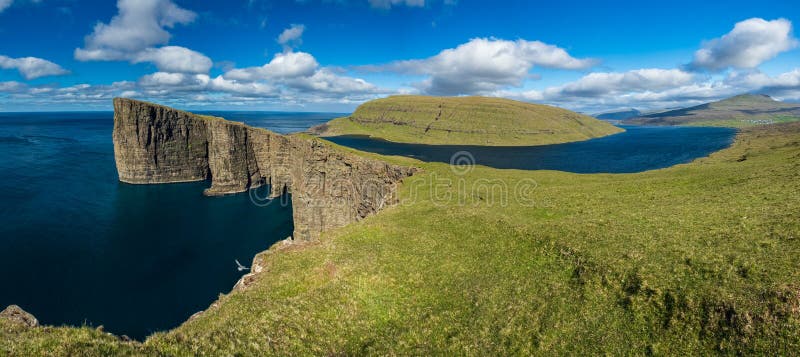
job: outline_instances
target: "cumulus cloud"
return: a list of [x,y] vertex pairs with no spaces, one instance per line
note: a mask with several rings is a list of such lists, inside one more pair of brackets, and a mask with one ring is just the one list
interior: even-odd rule
[[279,86],[284,90],[288,89],[300,92],[323,94],[355,94],[374,93],[378,91],[377,87],[361,79],[344,76],[335,73],[329,69],[321,67],[317,61],[311,54],[303,52],[283,52],[275,55],[271,61],[259,67],[252,67],[230,70],[223,75],[225,79],[243,83],[264,82]]
[[112,18],[109,24],[98,23],[95,27],[93,33],[86,38],[86,48],[97,49],[117,50],[123,52],[136,52],[154,45],[167,43],[171,36],[164,28],[173,28],[177,24],[189,24],[197,17],[195,13],[179,7],[170,0],[119,0],[117,4],[118,14]]
[[583,97],[593,97],[616,94],[622,92],[645,91],[656,91],[673,88],[692,83],[694,79],[694,75],[678,69],[640,69],[623,72],[599,72],[591,73],[574,82],[550,89],[548,95]]
[[268,97],[273,97],[277,95],[274,87],[261,83],[240,83],[234,80],[228,80],[220,76],[213,78],[205,74],[170,73],[164,72],[157,72],[143,77],[137,82],[140,88],[139,92],[146,95],[159,95],[174,94],[180,92],[205,92],[209,93],[216,92],[230,93],[247,96]]
[[[51,85],[33,86],[18,82],[0,82],[0,96],[11,96],[14,101],[39,105],[73,103],[81,105],[107,106],[111,98],[118,96],[130,96],[142,99],[182,105],[243,105],[259,103],[270,103],[282,106],[309,103],[356,103],[392,93],[362,80],[342,75],[329,68],[318,68],[313,74],[266,80],[238,80],[220,76],[212,77],[202,74],[157,72],[143,77],[135,82],[117,82],[110,85],[96,85],[82,84],[61,88]],[[687,81],[689,74],[678,70],[650,69],[587,75],[573,82],[540,90],[518,91],[500,90],[490,94],[497,96],[547,103],[585,112],[597,112],[609,109],[634,107],[641,109],[681,107],[703,103],[747,92],[768,94],[783,100],[800,100],[800,67],[790,71],[772,76],[756,71],[735,72],[720,78],[694,75],[693,80]]]
[[800,99],[800,68],[796,68],[792,70],[774,76],[770,76],[757,70],[753,70],[741,72],[734,71],[727,76],[725,82],[737,88],[756,88],[761,92],[769,94],[778,97],[793,99]]
[[175,46],[166,46],[158,48],[148,48],[140,52],[130,60],[135,63],[144,62],[151,62],[155,64],[158,69],[162,71],[173,72],[201,73],[207,73],[213,64],[209,58],[198,52],[183,47]]
[[781,19],[769,21],[759,18],[752,18],[737,23],[732,31],[719,38],[706,42],[703,47],[695,52],[693,61],[689,64],[689,68],[713,70],[722,70],[730,67],[739,68],[753,68],[785,51],[796,47],[798,42],[792,35],[792,24],[789,20]]
[[376,86],[362,79],[338,75],[328,69],[323,68],[314,72],[311,76],[300,76],[288,79],[284,82],[288,87],[309,93],[318,92],[336,94],[352,94],[375,93],[379,90]]
[[29,80],[47,76],[54,76],[68,74],[69,72],[57,64],[44,59],[34,57],[12,58],[0,55],[0,68],[5,69],[16,69],[24,78]]
[[539,90],[518,91],[500,90],[492,95],[528,101],[542,102],[581,111],[594,112],[618,108],[656,109],[682,107],[704,103],[744,93],[761,93],[788,100],[800,100],[800,68],[773,76],[769,76],[757,70],[738,72],[734,71],[721,78],[694,75],[677,69],[642,69],[624,72],[592,73],[572,82]]
[[[284,52],[275,54],[270,61],[261,66],[229,69],[221,76],[217,78],[219,89],[233,88],[251,88],[268,89],[280,92],[282,96],[300,97],[315,100],[325,97],[329,98],[340,97],[344,99],[387,92],[364,80],[335,73],[332,69],[321,66],[311,53],[291,51],[288,47]],[[289,29],[285,30],[277,39],[280,44],[286,44],[300,39],[305,28],[300,25],[292,25]]]
[[571,70],[584,69],[595,65],[598,61],[591,59],[578,59],[573,57],[564,49],[538,41],[516,40],[512,41],[490,38],[477,38],[453,48],[444,50],[432,57],[427,58],[394,62],[387,65],[361,67],[365,70],[382,71],[391,71],[410,74],[427,75],[427,79],[417,85],[423,92],[440,95],[480,94],[493,91],[506,86],[519,86],[527,79],[531,77],[530,71],[535,66]]
[[[124,58],[132,63],[149,62],[155,63],[159,71],[143,76],[137,81],[118,88],[118,95],[155,100],[166,103],[174,102],[183,103],[190,101],[197,106],[204,103],[231,104],[261,103],[268,101],[289,105],[308,103],[350,103],[359,102],[390,93],[362,79],[345,76],[333,69],[322,67],[310,53],[293,51],[291,46],[299,43],[304,30],[303,25],[293,25],[277,38],[278,42],[286,46],[284,52],[275,54],[271,60],[261,66],[241,68],[230,66],[224,68],[224,74],[213,77],[207,74],[212,63],[203,55],[182,47],[173,46],[153,47],[158,42],[146,41],[140,46],[120,51],[127,53]],[[97,57],[115,53],[99,47]],[[95,56],[88,47],[83,55]]]
[[232,69],[225,74],[225,77],[237,80],[247,81],[266,80],[284,78],[305,77],[313,75],[319,66],[318,62],[311,54],[303,52],[285,52],[276,54],[271,61],[259,67],[252,67],[240,69]]
[[302,36],[305,30],[305,26],[301,24],[292,24],[289,28],[285,29],[279,36],[277,40],[279,44],[283,46],[285,50],[299,46],[302,42]]
[[193,12],[179,7],[170,0],[118,0],[118,13],[108,24],[98,23],[91,34],[86,37],[84,48],[77,48],[74,54],[76,59],[83,61],[128,61],[132,63],[151,62],[161,71],[200,73],[208,72],[213,62],[203,54],[183,47],[175,46],[154,47],[167,44],[172,36],[167,30],[178,24],[188,24],[194,21],[197,15]]
[[[743,93],[754,92],[767,94],[786,99],[795,100],[800,99],[800,68],[771,77],[755,68],[760,64],[797,45],[797,41],[792,36],[792,25],[788,20],[780,19],[771,21],[755,18],[737,23],[732,31],[717,39],[707,42],[695,53],[693,61],[685,69],[639,69],[622,72],[604,72],[590,73],[575,81],[539,90],[516,91],[508,90],[495,90],[494,95],[511,97],[523,100],[543,102],[584,111],[599,111],[608,109],[634,106],[640,109],[651,109],[688,106],[708,102]],[[713,74],[703,75],[687,71],[699,69],[715,71],[728,70],[726,75]]]

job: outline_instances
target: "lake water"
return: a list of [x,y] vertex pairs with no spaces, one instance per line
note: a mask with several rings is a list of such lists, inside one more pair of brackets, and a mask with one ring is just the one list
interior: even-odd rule
[[333,142],[361,150],[387,155],[396,155],[412,157],[425,161],[448,162],[465,163],[469,162],[496,168],[534,170],[556,170],[580,173],[630,173],[663,168],[691,161],[727,147],[732,143],[737,130],[726,128],[694,127],[622,126],[627,132],[585,141],[554,145],[519,147],[502,147],[402,144],[360,136],[343,136],[326,138]]
[[[43,324],[104,326],[107,331],[140,339],[153,332],[174,327],[230,290],[243,273],[236,270],[235,259],[247,265],[255,254],[292,234],[291,208],[276,203],[261,207],[251,203],[247,194],[210,198],[202,196],[206,182],[162,185],[130,185],[117,182],[111,137],[113,113],[0,113],[0,304],[0,308],[13,303],[34,314]],[[503,168],[554,169],[578,172],[631,172],[663,167],[691,160],[730,145],[734,130],[709,128],[628,128],[626,133],[585,142],[541,147],[499,148],[395,144],[371,139],[339,137],[332,141],[364,150],[448,162],[454,152],[468,150],[479,164]],[[302,130],[337,117],[341,114],[297,113],[209,112],[217,115],[283,133]]]
[[[107,331],[142,339],[151,332],[176,327],[194,313],[205,309],[222,293],[227,293],[243,273],[236,269],[235,259],[249,266],[253,256],[277,241],[290,236],[293,229],[290,207],[283,207],[278,202],[262,207],[252,204],[247,194],[213,198],[203,197],[202,192],[209,184],[204,182],[162,185],[132,185],[119,183],[114,161],[111,135],[113,124],[113,113],[0,113],[0,309],[15,303],[34,315],[44,324],[103,325]],[[273,113],[218,113],[214,113],[284,133],[304,129],[339,116],[335,114]]]

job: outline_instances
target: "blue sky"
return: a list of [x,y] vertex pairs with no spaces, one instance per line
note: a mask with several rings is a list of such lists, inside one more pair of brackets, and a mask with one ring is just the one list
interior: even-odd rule
[[224,1],[140,0],[0,0],[0,111],[59,110],[108,110],[113,96],[127,96],[192,109],[323,111],[348,111],[364,101],[393,94],[486,95],[550,104],[590,113],[629,107],[648,109],[686,106],[747,92],[766,93],[787,101],[800,101],[800,52],[794,30],[800,11],[792,1],[724,1],[615,2],[580,1],[564,2],[437,0],[236,0]]

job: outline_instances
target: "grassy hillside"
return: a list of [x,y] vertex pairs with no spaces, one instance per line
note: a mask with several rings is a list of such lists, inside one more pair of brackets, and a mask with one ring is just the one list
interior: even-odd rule
[[253,277],[245,289],[226,295],[203,315],[170,332],[156,334],[143,343],[122,342],[91,328],[18,328],[0,320],[0,354],[83,353],[87,354],[130,353],[178,355],[357,354],[699,354],[726,353],[793,354],[800,348],[800,209],[800,123],[744,129],[730,148],[693,163],[645,173],[583,175],[549,171],[500,170],[481,167],[454,171],[447,165],[390,156],[387,160],[424,167],[424,173],[405,182],[400,192],[405,204],[328,234],[318,243],[277,247],[256,257],[263,271]]
[[393,96],[368,102],[360,106],[351,116],[337,119],[311,129],[313,133],[323,136],[348,135],[367,135],[391,141],[411,143],[502,146],[541,145],[577,141],[618,133],[623,130],[594,118],[551,106],[531,104],[500,98],[470,97]]
[[719,101],[688,108],[656,113],[628,120],[626,124],[667,125],[717,126],[734,127],[742,127],[789,122],[800,120],[800,105],[780,102],[764,95],[741,95]]

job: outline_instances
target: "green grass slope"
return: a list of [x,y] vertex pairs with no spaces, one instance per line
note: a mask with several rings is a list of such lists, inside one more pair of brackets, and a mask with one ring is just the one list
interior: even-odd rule
[[143,343],[114,342],[106,335],[84,329],[54,328],[12,328],[0,320],[0,353],[23,355],[52,351],[91,355],[136,353],[170,355],[324,355],[361,354],[387,355],[672,354],[753,354],[788,355],[800,350],[800,134],[800,122],[744,129],[730,148],[689,164],[636,174],[575,174],[551,171],[496,170],[479,166],[471,170],[453,170],[447,165],[389,156],[386,160],[423,167],[424,172],[407,180],[401,188],[402,204],[360,222],[326,234],[318,243],[277,247],[256,257],[262,271],[251,278],[247,287],[224,296],[205,313],[174,330],[153,335]]
[[314,133],[323,136],[350,135],[367,135],[395,142],[433,144],[502,146],[542,145],[585,140],[621,132],[619,128],[594,118],[551,106],[533,104],[498,98],[474,97],[394,96],[371,101],[359,106],[352,116],[336,119],[310,130]]
[[625,121],[626,124],[665,125],[716,126],[735,127],[742,127],[789,122],[800,121],[800,105],[777,101],[767,95],[740,95],[723,100],[688,108],[656,113],[635,118]]

